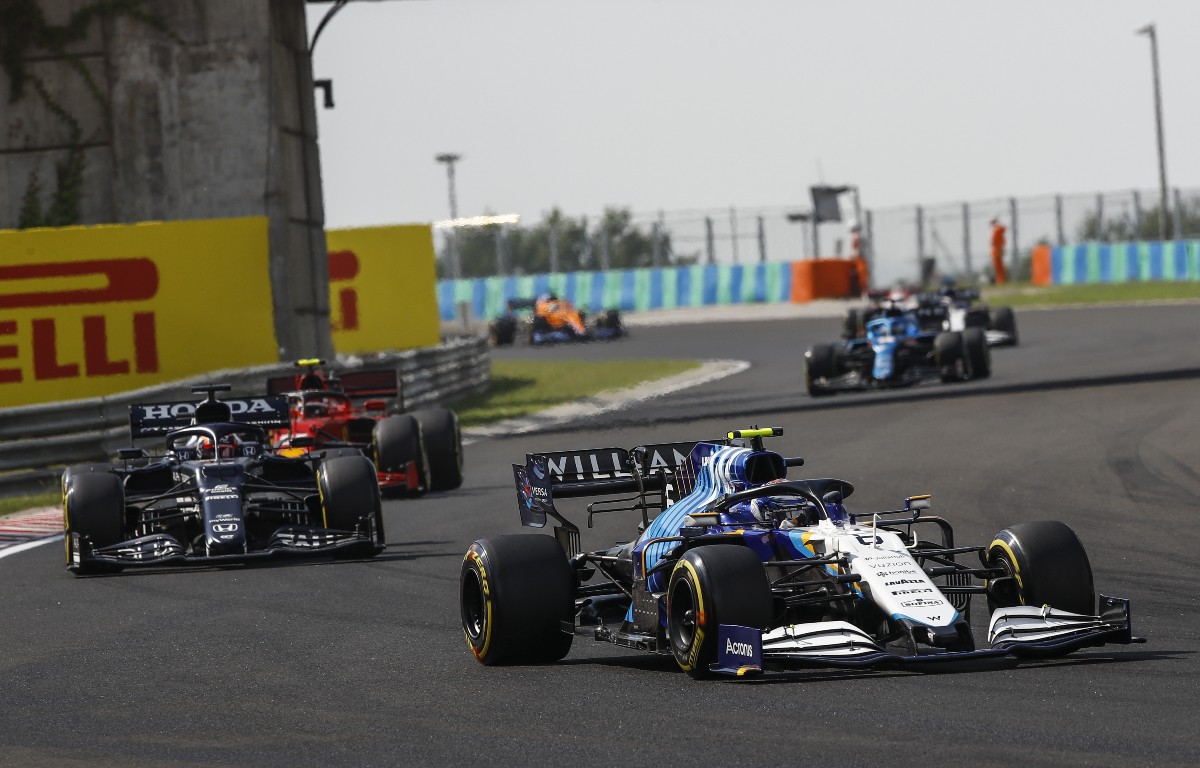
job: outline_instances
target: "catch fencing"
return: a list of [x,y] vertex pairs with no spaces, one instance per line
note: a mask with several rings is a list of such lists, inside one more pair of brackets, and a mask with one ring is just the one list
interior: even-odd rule
[[[120,448],[131,444],[128,431],[129,404],[192,399],[191,387],[211,382],[230,384],[234,395],[263,394],[267,378],[295,373],[295,366],[278,364],[216,372],[166,384],[104,397],[0,410],[0,496],[30,493],[54,486],[62,471],[56,468],[74,463],[107,461]],[[333,366],[337,370],[395,367],[400,377],[405,408],[410,410],[455,399],[484,391],[490,382],[491,370],[486,339],[475,337],[453,338],[438,346],[353,360],[351,365]]]
[[[931,273],[973,282],[991,274],[991,220],[998,219],[1006,228],[1005,258],[1010,275],[1027,279],[1030,250],[1042,242],[1056,247],[1088,239],[1104,242],[1153,239],[1149,231],[1157,232],[1158,191],[1132,189],[1108,192],[1005,197],[931,204],[864,208],[861,222],[853,222],[844,210],[845,222],[819,224],[815,247],[809,221],[789,220],[789,214],[807,211],[812,205],[806,201],[790,206],[756,206],[632,213],[629,223],[663,245],[644,255],[644,263],[660,269],[677,263],[705,265],[740,265],[793,261],[817,257],[849,258],[851,223],[860,224],[866,252],[872,263],[871,281],[876,287],[915,283]],[[1200,238],[1200,188],[1175,188],[1170,195],[1168,233],[1173,239]],[[585,266],[597,273],[609,271],[601,249],[593,249]],[[443,313],[447,296],[439,293]],[[870,202],[866,189],[863,202]]]

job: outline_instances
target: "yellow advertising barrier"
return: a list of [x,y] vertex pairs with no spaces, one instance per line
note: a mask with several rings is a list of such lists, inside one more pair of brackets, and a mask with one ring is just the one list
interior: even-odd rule
[[117,393],[219,369],[271,363],[278,359],[268,265],[268,219],[259,217],[12,231],[0,231],[0,407],[78,399]]
[[435,290],[435,258],[431,227],[427,225],[403,225],[326,231],[329,256],[331,321],[334,347],[339,354],[359,353],[433,346],[439,342],[440,330]]

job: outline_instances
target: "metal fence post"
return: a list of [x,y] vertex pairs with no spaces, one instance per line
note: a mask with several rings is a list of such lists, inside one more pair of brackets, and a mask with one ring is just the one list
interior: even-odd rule
[[925,248],[924,239],[924,216],[922,206],[917,205],[916,210],[917,236],[917,275],[916,282],[922,283],[924,275],[924,252]]
[[737,225],[737,217],[735,208],[730,205],[729,214],[730,218],[731,234],[730,236],[732,248],[732,259],[734,264],[739,263],[739,257]]
[[962,207],[963,247],[965,270],[968,281],[973,281],[974,274],[973,270],[971,250],[970,231],[970,208],[969,203],[963,202]]
[[558,237],[558,223],[556,219],[551,222],[549,233],[549,271],[556,274],[559,270]]
[[715,264],[715,253],[713,229],[713,223],[711,217],[705,216],[706,243],[707,264]]
[[1174,204],[1172,213],[1173,215],[1173,236],[1175,240],[1183,239],[1184,235],[1183,222],[1183,203],[1180,189],[1176,187],[1173,192]]
[[1104,198],[1103,193],[1098,193],[1096,197],[1096,239],[1099,241],[1104,241],[1107,239],[1105,234],[1104,223]]
[[656,220],[652,226],[652,266],[657,268],[661,265],[662,237],[662,232],[660,223]]
[[498,224],[495,228],[495,235],[494,239],[496,266],[496,276],[502,276],[505,274],[503,235],[503,226]]
[[1138,240],[1142,239],[1143,212],[1140,193],[1136,188],[1132,193],[1134,212],[1134,231],[1130,239],[1134,240]]
[[1019,240],[1018,223],[1018,206],[1016,198],[1010,198],[1009,202],[1010,206],[1011,232],[1011,256],[1010,281],[1017,282],[1020,272]]
[[767,262],[764,218],[760,214],[757,218],[757,237],[759,256],[759,262]]
[[863,254],[867,263],[868,277],[868,287],[874,284],[874,274],[876,265],[875,260],[875,255],[873,231],[873,213],[870,209],[865,212],[865,245]]
[[1063,198],[1061,194],[1055,195],[1055,211],[1057,235],[1057,245],[1063,247],[1066,243],[1065,239],[1063,215]]
[[610,240],[609,223],[606,217],[602,222],[601,235],[600,241],[601,247],[601,269],[606,271],[610,269]]

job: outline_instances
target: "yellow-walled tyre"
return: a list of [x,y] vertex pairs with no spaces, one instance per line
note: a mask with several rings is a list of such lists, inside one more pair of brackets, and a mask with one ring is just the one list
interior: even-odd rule
[[700,678],[709,674],[710,665],[716,662],[719,626],[724,624],[766,629],[773,618],[773,606],[770,586],[761,560],[755,552],[739,544],[719,544],[700,547],[686,552],[673,569],[669,581],[667,603],[668,638],[673,656],[681,669],[694,678]]
[[1035,521],[1014,525],[999,532],[987,549],[989,567],[1001,567],[1011,579],[1003,589],[988,589],[989,612],[1001,607],[1020,605],[1038,607],[1049,605],[1056,609],[1087,615],[1095,615],[1096,605],[1093,578],[1089,560],[1082,544],[1072,529],[1059,521]]
[[460,611],[465,638],[473,655],[481,664],[549,663],[561,660],[569,652],[574,636],[574,577],[562,548],[553,537],[533,534],[503,536],[474,542],[465,555],[460,572]]

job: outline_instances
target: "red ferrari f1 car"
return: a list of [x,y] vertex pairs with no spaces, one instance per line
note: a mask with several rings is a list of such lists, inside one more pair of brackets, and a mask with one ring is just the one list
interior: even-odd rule
[[298,374],[268,379],[268,394],[287,396],[291,417],[290,428],[271,432],[272,449],[286,456],[302,455],[316,449],[345,448],[358,450],[375,462],[381,491],[416,495],[430,490],[437,491],[456,489],[462,484],[462,443],[456,413],[444,408],[428,408],[405,414],[399,378],[394,369],[335,372],[322,369],[323,359],[297,360]]

